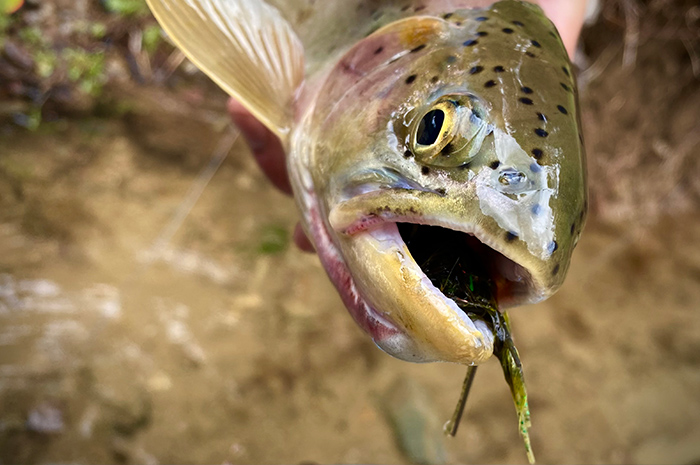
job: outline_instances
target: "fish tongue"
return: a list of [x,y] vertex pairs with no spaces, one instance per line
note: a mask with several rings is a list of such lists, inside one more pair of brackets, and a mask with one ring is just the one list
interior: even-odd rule
[[[510,388],[518,417],[520,434],[523,438],[528,459],[531,464],[535,461],[529,437],[530,416],[522,367],[518,352],[512,339],[508,314],[498,310],[496,295],[497,288],[482,259],[471,253],[469,247],[460,247],[453,241],[432,237],[435,246],[431,248],[431,252],[414,258],[425,273],[446,297],[450,298],[473,320],[481,320],[490,328],[494,335],[494,355],[499,359],[506,381]],[[445,434],[455,435],[465,406],[468,394],[476,372],[476,366],[469,366],[467,372],[460,397],[452,417],[445,425]]]

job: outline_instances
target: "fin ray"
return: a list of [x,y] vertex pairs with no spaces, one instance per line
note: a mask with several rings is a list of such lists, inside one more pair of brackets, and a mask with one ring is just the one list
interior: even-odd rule
[[293,118],[293,102],[295,94],[304,77],[304,57],[303,46],[292,29],[275,8],[260,0],[147,0],[148,5],[162,27],[186,56],[226,92],[237,99],[262,122],[283,139],[288,134]]

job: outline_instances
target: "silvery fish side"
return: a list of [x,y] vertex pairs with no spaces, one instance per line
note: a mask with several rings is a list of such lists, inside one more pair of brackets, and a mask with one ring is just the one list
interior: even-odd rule
[[[492,356],[494,336],[482,321],[472,321],[417,265],[400,232],[405,224],[446,228],[464,233],[450,247],[469,249],[496,284],[498,305],[506,307],[544,300],[561,286],[585,219],[586,199],[584,160],[574,83],[568,58],[554,26],[535,5],[509,0],[478,8],[483,2],[433,2],[429,4],[389,2],[354,3],[352,13],[345,2],[322,2],[318,7],[294,8],[282,3],[280,9],[252,0],[148,0],[161,25],[195,63],[279,136],[288,150],[288,168],[305,227],[326,270],[356,322],[387,352],[406,361],[445,361],[477,365]],[[369,20],[348,31],[332,27],[342,17],[369,15]],[[411,244],[429,252],[434,243]],[[302,40],[286,18],[293,18]]]

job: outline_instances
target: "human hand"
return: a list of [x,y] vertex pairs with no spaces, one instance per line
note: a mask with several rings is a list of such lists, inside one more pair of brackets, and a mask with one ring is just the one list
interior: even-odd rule
[[[286,194],[292,195],[292,190],[287,171],[284,150],[279,139],[242,106],[239,102],[232,98],[228,102],[227,108],[235,125],[239,128],[245,138],[256,161],[265,175],[269,178],[273,185]],[[308,252],[314,252],[314,248],[298,222],[293,235],[294,243],[302,250]]]

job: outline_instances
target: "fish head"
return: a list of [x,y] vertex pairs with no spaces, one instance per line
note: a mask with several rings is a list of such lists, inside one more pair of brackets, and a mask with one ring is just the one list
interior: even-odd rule
[[[416,17],[398,21],[376,31],[343,55],[318,92],[309,126],[315,143],[312,175],[333,244],[352,277],[352,289],[338,289],[353,295],[345,301],[362,302],[362,308],[351,313],[381,348],[398,358],[415,361],[448,361],[466,364],[483,363],[493,352],[493,335],[483,322],[471,319],[420,266],[418,257],[428,257],[436,248],[454,250],[454,257],[479,264],[477,269],[495,284],[494,297],[501,308],[539,302],[549,297],[561,286],[585,220],[586,198],[584,155],[577,109],[576,90],[569,59],[554,26],[536,6],[508,1],[480,10],[459,10],[440,17]],[[450,230],[450,234],[421,233],[413,240],[406,236],[417,227],[427,231]]]

